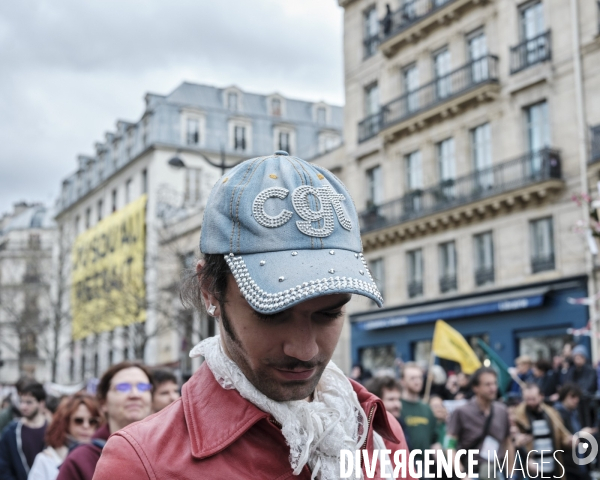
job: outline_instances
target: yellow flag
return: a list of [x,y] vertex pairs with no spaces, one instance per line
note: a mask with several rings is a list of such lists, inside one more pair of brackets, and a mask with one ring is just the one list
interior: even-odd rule
[[466,374],[471,374],[481,367],[481,363],[473,350],[462,335],[456,330],[442,320],[438,320],[436,323],[433,337],[432,350],[435,355],[441,358],[451,360],[460,364],[462,371]]

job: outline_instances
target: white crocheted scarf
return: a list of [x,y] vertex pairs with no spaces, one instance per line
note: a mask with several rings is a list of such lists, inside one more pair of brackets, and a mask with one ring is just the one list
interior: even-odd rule
[[[203,356],[215,378],[224,389],[236,389],[241,396],[262,410],[272,415],[282,426],[282,433],[291,450],[289,459],[294,475],[299,475],[307,463],[312,473],[311,479],[326,480],[340,479],[340,450],[345,449],[356,451],[364,444],[367,433],[367,418],[349,381],[340,369],[331,360],[326,367],[314,393],[312,403],[304,400],[281,402],[272,400],[256,389],[245,376],[237,365],[224,353],[219,335],[205,339],[194,347],[190,353],[190,357]],[[381,437],[374,432],[376,449],[386,449]]]

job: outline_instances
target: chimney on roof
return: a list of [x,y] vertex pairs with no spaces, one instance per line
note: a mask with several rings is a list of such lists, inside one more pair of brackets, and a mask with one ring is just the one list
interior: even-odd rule
[[20,201],[22,202],[17,202],[13,204],[14,213],[14,217],[20,214],[29,208],[30,205],[26,202],[24,201]]

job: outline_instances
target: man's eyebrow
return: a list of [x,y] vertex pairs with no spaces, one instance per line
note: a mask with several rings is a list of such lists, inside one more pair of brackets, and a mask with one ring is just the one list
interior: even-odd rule
[[341,301],[333,305],[327,306],[324,307],[319,309],[319,311],[332,310],[342,307],[348,303],[351,299],[352,297],[353,296],[349,295]]

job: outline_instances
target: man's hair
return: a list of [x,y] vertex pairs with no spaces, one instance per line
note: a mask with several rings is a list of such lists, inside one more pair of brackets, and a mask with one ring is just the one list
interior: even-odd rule
[[566,383],[560,388],[558,392],[559,396],[559,401],[562,402],[566,399],[566,397],[570,395],[581,398],[582,396],[582,391],[579,386],[573,383]]
[[524,387],[523,390],[537,390],[539,395],[542,395],[541,389],[539,385],[537,383],[531,382],[527,382]]
[[402,389],[398,381],[392,377],[388,376],[384,376],[382,377],[376,377],[372,378],[365,384],[365,388],[370,392],[381,399],[383,396],[383,390],[397,390],[401,392]]
[[515,365],[518,365],[523,363],[530,364],[530,365],[533,363],[531,357],[530,357],[527,355],[521,355],[515,359]]
[[238,341],[234,332],[229,319],[226,314],[224,307],[226,300],[226,293],[229,276],[231,273],[223,254],[203,254],[204,265],[199,274],[194,270],[189,270],[184,276],[180,292],[180,298],[185,308],[194,308],[200,312],[205,311],[205,307],[203,304],[201,290],[204,288],[215,297],[219,305],[221,312],[221,319],[224,329],[233,341]]
[[138,368],[144,372],[148,378],[150,383],[153,384],[153,378],[151,373],[147,366],[139,362],[131,361],[124,361],[110,367],[109,369],[104,372],[97,386],[96,395],[100,403],[104,403],[111,385],[112,378],[120,371],[132,367]]
[[152,371],[153,383],[155,388],[159,387],[158,386],[168,382],[172,382],[178,385],[177,379],[175,375],[172,371],[164,369],[154,369]]
[[188,308],[194,307],[199,311],[204,311],[204,306],[202,301],[201,288],[204,288],[217,299],[220,305],[224,304],[228,281],[228,277],[231,272],[223,255],[221,254],[203,254],[204,265],[200,273],[196,272],[195,268],[185,272],[180,292],[180,297],[184,306]]
[[403,365],[403,366],[400,373],[400,378],[404,380],[404,374],[407,369],[418,369],[422,374],[424,373],[422,368],[415,362],[408,362]]
[[471,387],[474,387],[479,386],[481,376],[485,374],[491,374],[495,376],[497,379],[497,373],[493,368],[489,367],[481,367],[473,373],[470,380],[471,384]]
[[36,383],[36,382],[33,378],[25,376],[24,376],[20,378],[19,378],[15,384],[15,387],[19,396],[22,392],[22,389],[27,385],[32,383]]
[[540,370],[544,372],[547,372],[553,369],[552,363],[548,360],[544,359],[540,359],[535,363],[535,367]]
[[45,401],[47,396],[46,392],[42,384],[38,382],[32,382],[24,385],[21,390],[20,393],[21,396],[26,395],[30,395],[34,397],[38,402]]

